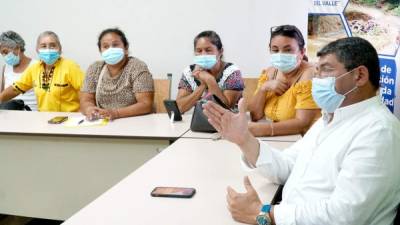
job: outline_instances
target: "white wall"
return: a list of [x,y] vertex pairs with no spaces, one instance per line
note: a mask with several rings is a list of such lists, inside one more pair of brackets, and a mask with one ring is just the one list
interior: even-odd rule
[[274,25],[289,24],[297,25],[306,35],[307,17],[307,1],[291,0],[272,1],[268,0],[132,0],[66,0],[62,1],[52,0],[12,0],[1,3],[0,24],[0,31],[13,30],[21,34],[27,43],[27,55],[36,57],[35,48],[36,38],[41,31],[48,30],[54,30],[60,37],[63,48],[64,56],[72,59],[79,63],[84,71],[94,61],[100,58],[96,44],[98,35],[103,29],[117,26],[125,32],[131,44],[130,48],[131,54],[145,61],[148,65],[155,78],[165,78],[167,73],[173,73],[173,93],[171,97],[175,98],[177,85],[182,69],[192,62],[194,37],[200,32],[207,29],[215,30],[221,37],[225,50],[225,59],[238,65],[242,70],[245,77],[257,77],[262,69],[268,65],[268,57],[267,46],[269,39],[269,28]]

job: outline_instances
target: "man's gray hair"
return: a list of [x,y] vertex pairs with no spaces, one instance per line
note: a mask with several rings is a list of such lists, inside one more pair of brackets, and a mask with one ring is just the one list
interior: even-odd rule
[[41,39],[42,38],[46,36],[53,36],[55,39],[61,50],[61,45],[60,40],[58,36],[55,32],[51,31],[46,31],[42,32],[38,37],[37,40],[37,46],[38,46]]
[[9,48],[14,49],[17,47],[19,47],[23,53],[25,50],[25,42],[20,35],[13,31],[5,31],[7,32],[3,32],[0,36],[0,46]]

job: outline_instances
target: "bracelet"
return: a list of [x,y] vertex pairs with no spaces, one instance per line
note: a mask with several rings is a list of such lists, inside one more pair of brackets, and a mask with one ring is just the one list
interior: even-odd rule
[[270,124],[271,133],[270,136],[274,136],[274,132],[273,123],[272,121]]
[[114,111],[116,115],[115,118],[112,119],[116,119],[119,118],[120,114],[119,116],[119,112],[118,109],[115,109]]

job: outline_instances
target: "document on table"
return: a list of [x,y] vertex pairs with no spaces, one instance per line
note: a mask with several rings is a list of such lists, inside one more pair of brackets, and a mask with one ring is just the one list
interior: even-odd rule
[[82,116],[78,117],[72,117],[68,118],[68,120],[63,123],[64,126],[69,127],[79,127],[96,126],[101,126],[105,125],[110,121],[107,119],[102,119],[92,120],[94,121],[87,120],[85,116]]

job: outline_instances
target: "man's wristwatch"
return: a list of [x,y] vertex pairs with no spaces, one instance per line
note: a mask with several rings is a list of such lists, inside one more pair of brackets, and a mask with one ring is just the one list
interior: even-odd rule
[[269,213],[271,209],[271,205],[267,204],[265,205],[263,205],[259,214],[256,218],[256,221],[258,225],[272,225],[272,221]]

